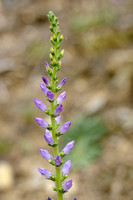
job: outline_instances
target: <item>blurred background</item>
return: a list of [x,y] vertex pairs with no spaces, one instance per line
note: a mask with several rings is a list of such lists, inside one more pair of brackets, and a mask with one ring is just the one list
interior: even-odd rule
[[[76,196],[78,200],[133,200],[133,150],[132,146],[133,138],[133,29],[133,0],[127,0],[46,0],[1,0],[0,3],[0,200],[27,200],[46,199],[47,195],[56,200],[56,196],[52,189],[53,183],[42,177],[37,170],[38,167],[46,168],[52,170],[54,169],[40,156],[40,148],[48,148],[43,138],[44,130],[35,123],[34,118],[43,116],[43,113],[35,107],[33,99],[36,98],[43,100],[47,105],[45,98],[40,89],[41,76],[47,76],[45,70],[44,63],[45,59],[49,62],[50,35],[47,13],[51,10],[59,17],[60,25],[64,38],[62,45],[65,50],[62,68],[59,74],[61,81],[64,77],[68,78],[67,82],[63,89],[67,92],[67,98],[64,103],[64,109],[62,115],[62,123],[71,120],[72,124],[71,128],[61,141],[63,149],[67,141],[74,140],[76,141],[75,147],[69,157],[72,161],[73,165],[69,177],[73,179],[73,188],[64,196],[64,200],[72,199]],[[46,114],[44,119],[48,120]],[[51,149],[48,150],[52,153]]]

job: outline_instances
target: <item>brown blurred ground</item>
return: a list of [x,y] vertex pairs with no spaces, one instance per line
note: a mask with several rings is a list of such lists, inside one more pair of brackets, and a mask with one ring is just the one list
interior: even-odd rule
[[43,138],[42,129],[37,126],[33,119],[36,116],[41,116],[41,112],[36,109],[33,101],[34,97],[44,99],[39,86],[41,80],[41,76],[45,75],[44,60],[50,61],[48,57],[50,44],[49,40],[50,34],[49,27],[49,23],[46,16],[51,9],[59,18],[60,22],[60,27],[64,35],[63,47],[65,50],[62,69],[60,73],[60,80],[66,76],[69,78],[64,88],[67,92],[67,98],[64,104],[64,121],[70,119],[72,120],[81,113],[87,116],[100,114],[104,119],[110,130],[111,134],[103,140],[103,151],[101,157],[92,164],[85,166],[83,170],[75,171],[72,168],[71,175],[74,180],[74,185],[68,194],[66,194],[65,199],[73,199],[74,195],[79,200],[133,200],[133,150],[132,146],[133,138],[133,4],[132,0],[105,1],[69,0],[65,1],[57,0],[25,0],[21,1],[17,0],[4,0],[0,2],[0,140],[0,200],[29,200],[44,199],[49,195],[54,198],[55,193],[52,191],[50,182],[41,177],[37,170],[38,167],[49,167],[45,161],[41,158],[39,151],[40,147],[46,147]]

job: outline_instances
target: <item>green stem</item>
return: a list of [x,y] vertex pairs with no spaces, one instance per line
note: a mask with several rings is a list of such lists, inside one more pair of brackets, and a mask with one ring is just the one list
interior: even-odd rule
[[[56,180],[57,190],[58,196],[58,200],[63,200],[63,194],[58,190],[61,189],[62,189],[62,185],[61,176],[60,167],[56,167]],[[56,131],[56,126],[55,119],[52,115],[51,117],[51,121],[52,131],[52,136],[55,143],[57,143],[57,136],[55,135]],[[51,80],[52,92],[55,93],[55,82],[54,78],[56,75],[56,70],[54,67],[53,72],[53,76]],[[59,150],[58,145],[54,147],[54,152],[55,158],[58,154],[59,156]],[[55,106],[54,107],[54,102],[52,102],[51,105],[51,113],[54,114]]]

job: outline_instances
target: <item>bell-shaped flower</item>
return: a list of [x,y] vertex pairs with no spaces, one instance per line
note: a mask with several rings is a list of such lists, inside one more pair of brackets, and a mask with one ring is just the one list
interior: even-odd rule
[[66,145],[62,151],[64,155],[70,154],[68,153],[73,149],[75,141],[74,140],[70,142],[66,144]]
[[71,161],[70,160],[66,162],[63,167],[61,173],[63,176],[68,175],[69,172],[71,168]]
[[66,77],[59,83],[59,87],[61,87],[66,83],[67,79]]
[[59,131],[61,133],[59,134],[64,134],[69,128],[71,124],[71,121],[66,122],[62,127],[61,127]]
[[58,165],[56,166],[60,165],[60,164],[62,160],[60,156],[58,155],[57,155],[54,160],[55,160],[55,165]]
[[41,89],[45,96],[47,96],[47,92],[50,90],[44,85],[45,84],[41,82],[40,85]]
[[56,117],[55,120],[57,124],[59,124],[61,119],[61,115],[60,115]]
[[54,99],[54,94],[50,91],[47,92],[47,96],[49,100],[49,101],[53,101]]
[[60,105],[56,107],[54,112],[55,116],[57,116],[61,113],[63,109],[63,105],[61,103]]
[[45,84],[45,85],[49,85],[49,81],[45,78],[47,77],[42,77],[42,79]]
[[72,180],[70,180],[66,181],[66,182],[62,188],[63,188],[63,191],[68,191],[72,186]]
[[35,119],[38,124],[39,125],[43,127],[44,128],[48,128],[49,124],[48,126],[48,121],[47,123],[44,119],[36,117],[35,118]]
[[52,131],[50,131],[46,129],[45,131],[45,135],[44,136],[45,140],[48,144],[53,145],[54,143],[54,141],[52,137]]
[[58,104],[61,104],[63,100],[64,101],[66,97],[66,92],[65,91],[59,95],[56,101]]
[[43,103],[41,100],[35,98],[34,101],[37,107],[44,112],[47,110],[47,106],[44,104]]
[[44,168],[38,168],[38,171],[44,176],[48,179],[50,179],[52,177],[52,173],[46,169]]
[[51,161],[53,158],[49,152],[47,152],[49,151],[41,148],[40,151],[43,158],[47,161]]

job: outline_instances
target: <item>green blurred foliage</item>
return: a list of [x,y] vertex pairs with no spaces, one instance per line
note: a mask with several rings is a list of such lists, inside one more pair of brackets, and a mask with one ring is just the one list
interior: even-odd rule
[[78,168],[82,167],[87,164],[91,162],[97,158],[101,153],[101,141],[108,132],[107,126],[104,124],[103,120],[99,116],[87,118],[83,116],[80,116],[75,123],[72,124],[71,127],[64,137],[62,149],[65,146],[66,142],[70,142],[71,140],[75,140],[76,145],[67,158],[68,161],[68,159],[72,160],[72,163],[74,167]]

